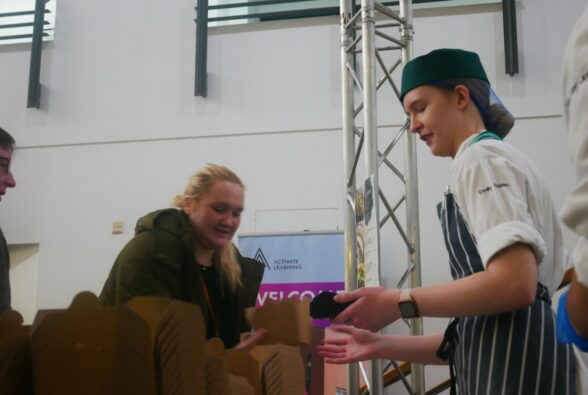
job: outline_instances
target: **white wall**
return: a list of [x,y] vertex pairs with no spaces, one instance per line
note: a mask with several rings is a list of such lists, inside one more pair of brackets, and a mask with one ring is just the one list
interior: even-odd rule
[[[173,194],[181,192],[188,176],[203,163],[210,161],[226,164],[241,174],[247,186],[247,205],[240,232],[255,232],[255,212],[284,210],[337,209],[340,213],[338,228],[342,226],[344,205],[339,67],[339,25],[336,17],[217,28],[210,30],[208,49],[209,94],[206,99],[193,97],[195,32],[193,0],[165,2],[152,0],[59,0],[57,14],[55,41],[45,45],[41,79],[43,86],[41,110],[26,109],[29,45],[0,46],[0,124],[16,137],[18,145],[13,166],[18,186],[4,197],[0,206],[0,222],[9,243],[39,243],[37,304],[39,308],[66,307],[77,292],[86,289],[99,292],[117,252],[131,236],[136,219],[146,211],[167,206]],[[461,47],[479,52],[498,93],[517,118],[517,126],[508,139],[529,154],[547,175],[557,207],[571,186],[572,176],[565,144],[560,98],[560,66],[565,40],[585,0],[521,0],[517,2],[520,73],[512,77],[505,75],[501,12],[498,5],[415,11],[415,55],[437,47]],[[448,179],[449,160],[432,157],[425,146],[418,145],[423,281],[428,284],[449,280],[449,271],[434,209]],[[386,231],[382,232],[385,284],[394,285],[402,269],[405,253],[400,242]],[[379,104],[380,124],[395,126],[402,116],[389,92]],[[121,235],[111,235],[112,221],[124,221],[126,231]],[[426,320],[426,332],[442,329],[445,321]],[[575,240],[567,231],[566,242],[569,248]]]
[[39,254],[39,248],[38,244],[30,244],[20,245],[9,245],[9,252],[11,259],[10,276],[12,303],[12,308],[20,313],[23,318],[23,324],[28,325],[32,324],[37,311],[37,285]]

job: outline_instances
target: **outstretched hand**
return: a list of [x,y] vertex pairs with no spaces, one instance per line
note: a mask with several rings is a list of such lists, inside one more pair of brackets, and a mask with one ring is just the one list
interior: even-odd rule
[[267,329],[260,328],[255,330],[252,334],[249,335],[238,344],[235,348],[240,349],[247,351],[251,351],[251,349],[260,344],[263,340],[267,333]]
[[385,350],[384,336],[365,330],[354,328],[350,326],[333,326],[332,329],[336,332],[349,335],[345,337],[328,338],[322,342],[325,344],[315,347],[319,354],[325,358],[325,362],[333,364],[344,364],[373,359],[376,359]]
[[353,303],[331,321],[335,323],[352,325],[358,328],[367,329],[371,331],[378,331],[397,320],[400,316],[397,303],[399,298],[400,291],[397,289],[388,289],[381,287],[369,287],[357,289],[349,292],[340,293],[335,296],[334,300],[341,303],[353,301]]

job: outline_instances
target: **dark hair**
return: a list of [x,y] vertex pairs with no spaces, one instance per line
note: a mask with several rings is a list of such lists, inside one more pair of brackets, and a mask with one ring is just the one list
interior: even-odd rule
[[14,148],[15,142],[14,138],[6,131],[2,128],[0,126],[0,147],[7,150],[11,150]]
[[430,85],[442,88],[452,89],[458,85],[463,85],[467,87],[470,93],[470,96],[474,104],[478,109],[487,130],[494,132],[504,138],[514,126],[515,120],[513,116],[503,104],[493,91],[487,81],[477,78],[454,78],[432,83]]

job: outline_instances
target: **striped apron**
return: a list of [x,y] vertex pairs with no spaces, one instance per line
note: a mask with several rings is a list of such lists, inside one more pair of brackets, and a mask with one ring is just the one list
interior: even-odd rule
[[[556,341],[554,315],[551,308],[549,292],[545,286],[538,284],[536,301],[527,308],[496,315],[467,317],[452,320],[445,335],[446,357],[450,360],[450,370],[456,369],[452,392],[466,395],[531,394],[575,395],[575,359],[571,348]],[[477,250],[476,241],[469,231],[451,192],[447,191],[444,201],[440,203],[437,208],[443,231],[446,246],[450,259],[451,276],[456,280],[484,270],[482,262]]]

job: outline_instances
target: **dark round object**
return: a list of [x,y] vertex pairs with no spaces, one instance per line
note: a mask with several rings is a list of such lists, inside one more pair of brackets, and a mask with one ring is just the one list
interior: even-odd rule
[[339,303],[334,301],[335,292],[328,291],[324,291],[319,294],[313,298],[310,304],[310,317],[317,319],[332,319],[349,306],[353,302]]

